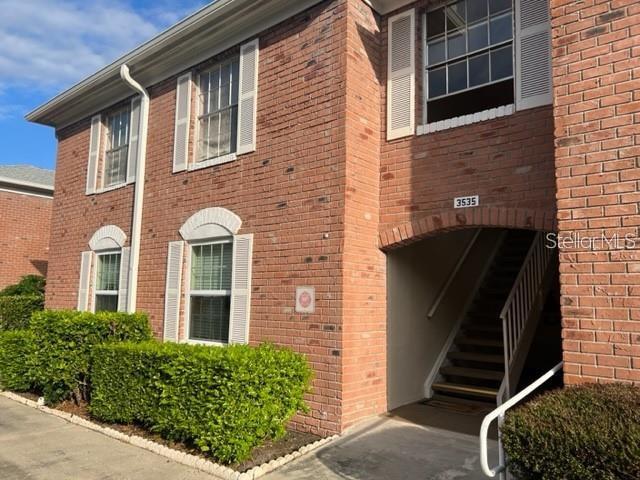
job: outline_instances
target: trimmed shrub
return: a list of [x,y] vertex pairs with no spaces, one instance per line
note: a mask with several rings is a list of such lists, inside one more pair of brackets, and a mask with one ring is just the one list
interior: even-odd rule
[[35,339],[32,333],[27,330],[17,330],[13,331],[0,332],[0,387],[16,391],[27,391],[31,389],[33,385],[32,371],[33,351],[35,343]]
[[44,297],[41,295],[35,295],[30,295],[0,296],[0,331],[25,329],[28,328],[31,317],[34,312],[43,310],[44,306]]
[[92,401],[90,406],[92,414],[102,420],[121,423],[139,422],[168,439],[192,444],[220,461],[230,463],[246,459],[254,448],[267,439],[276,439],[284,436],[286,424],[295,413],[306,408],[303,397],[310,387],[311,371],[304,357],[291,351],[266,345],[256,348],[240,345],[218,348],[180,344],[164,344],[149,342],[140,344],[123,343],[97,346],[94,350],[92,369]]
[[105,342],[132,341],[145,341],[151,339],[151,333],[146,315],[107,312],[93,313],[70,311],[47,311],[35,313],[31,321],[31,331],[37,340],[34,352],[34,362],[33,377],[37,386],[41,388],[47,402],[54,403],[67,398],[72,394],[88,401],[89,385],[89,368],[91,351],[94,346]]
[[27,275],[22,277],[18,284],[11,285],[0,291],[0,296],[12,296],[25,295],[30,296],[35,295],[44,296],[45,290],[46,280],[44,277],[37,275]]
[[512,472],[521,480],[635,480],[640,478],[640,389],[629,385],[609,384],[577,386],[555,391],[541,396],[508,414],[502,429],[503,441]]

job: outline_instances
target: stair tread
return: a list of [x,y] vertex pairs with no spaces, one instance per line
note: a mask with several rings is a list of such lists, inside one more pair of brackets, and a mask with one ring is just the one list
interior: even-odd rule
[[461,394],[468,394],[476,396],[492,398],[497,397],[498,389],[488,387],[468,385],[445,382],[439,382],[432,385],[433,390],[437,391]]
[[487,325],[479,323],[471,323],[469,324],[464,324],[463,327],[464,330],[468,330],[485,332],[489,332],[502,333],[502,325]]
[[501,355],[496,355],[480,353],[472,352],[449,352],[448,357],[457,360],[464,360],[480,362],[489,363],[504,364],[504,357]]
[[504,373],[499,371],[489,370],[476,368],[458,367],[449,366],[447,367],[443,367],[439,370],[443,375],[464,377],[487,380],[493,380],[500,381],[504,378]]
[[485,346],[494,347],[502,347],[503,345],[502,340],[496,340],[492,339],[480,338],[465,336],[461,336],[456,338],[456,343],[460,344],[473,345]]

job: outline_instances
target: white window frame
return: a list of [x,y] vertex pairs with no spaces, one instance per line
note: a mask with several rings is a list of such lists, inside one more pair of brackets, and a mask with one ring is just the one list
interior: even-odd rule
[[[117,189],[127,185],[129,155],[129,151],[131,140],[131,117],[132,113],[130,103],[106,114],[103,123],[105,133],[104,144],[105,145],[101,165],[101,176],[99,193]],[[105,185],[107,166],[107,160],[110,153],[118,151],[121,156],[124,148],[126,148],[124,164],[124,177],[123,181],[109,185]],[[126,143],[114,149],[111,146],[112,133],[110,120],[117,115],[121,115],[127,112],[129,118],[126,130]]]
[[[195,73],[196,106],[195,125],[195,139],[193,151],[193,156],[187,168],[189,170],[197,170],[199,169],[231,162],[237,159],[237,138],[239,126],[240,78],[240,55],[228,58],[212,66]],[[238,98],[235,104],[231,104],[223,109],[216,110],[216,114],[224,110],[236,108],[236,119],[235,126],[231,123],[232,127],[236,129],[236,142],[230,141],[231,149],[236,149],[233,152],[204,159],[200,158],[201,134],[200,122],[204,115],[202,114],[201,93],[201,76],[216,70],[222,71],[222,68],[226,65],[230,65],[236,61],[238,64],[238,78],[234,79],[238,84]],[[230,86],[230,96],[232,93],[232,86]],[[213,116],[213,113],[208,114]]]
[[95,264],[93,267],[93,286],[91,312],[96,313],[97,296],[116,296],[116,304],[118,306],[120,286],[119,284],[117,290],[97,290],[98,273],[100,261],[100,257],[117,254],[121,257],[117,274],[118,282],[120,278],[120,273],[122,266],[122,249],[114,249],[110,250],[105,250],[97,252],[94,252],[94,260]]
[[[427,28],[427,14],[432,11],[447,7],[448,5],[455,4],[458,0],[450,0],[431,6],[422,12],[422,33],[421,37],[422,47],[422,108],[422,124],[417,126],[417,135],[427,134],[502,117],[514,114],[517,83],[516,74],[517,69],[516,60],[516,29],[515,25],[516,5],[516,0],[512,0],[512,36],[511,40],[488,46],[482,49],[442,62],[444,66],[452,62],[511,44],[512,48],[512,67],[513,73],[510,77],[506,77],[499,80],[449,93],[429,99],[428,78],[428,71],[430,67],[428,63]],[[427,105],[429,101],[440,99],[485,87],[490,85],[509,80],[513,80],[514,103],[499,106],[465,115],[435,122],[427,123],[428,114]],[[468,26],[467,24],[466,37],[468,44]],[[447,48],[446,33],[445,34],[445,49]],[[467,86],[469,72],[467,67]],[[447,71],[447,86],[448,84],[448,68]]]
[[[228,290],[191,290],[191,270],[193,253],[194,247],[219,244],[229,244],[233,247],[234,241],[232,236],[226,236],[212,239],[187,242],[186,244],[189,250],[186,256],[186,273],[184,282],[185,284],[184,310],[184,343],[212,346],[228,346],[230,341],[224,342],[212,340],[194,339],[190,338],[191,320],[191,299],[192,295],[201,296],[220,296],[231,297],[232,293],[232,288]],[[229,335],[230,337],[231,315],[231,311],[228,318],[229,327]],[[233,272],[233,254],[231,268]]]

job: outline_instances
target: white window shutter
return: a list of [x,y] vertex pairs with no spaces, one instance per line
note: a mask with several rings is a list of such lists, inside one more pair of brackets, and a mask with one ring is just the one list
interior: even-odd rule
[[174,173],[186,170],[188,159],[188,152],[190,123],[192,78],[191,72],[177,78],[176,99],[175,128],[174,145],[173,168]]
[[181,293],[182,273],[184,250],[184,241],[169,242],[168,250],[165,301],[164,330],[164,341],[178,341],[179,329],[180,305]]
[[259,38],[252,41],[241,46],[239,68],[240,72],[239,77],[239,95],[238,118],[237,153],[242,154],[256,151],[257,110],[258,71],[259,61]]
[[125,247],[121,249],[121,254],[119,278],[118,305],[118,312],[127,312],[128,302],[129,280],[130,254],[130,247]]
[[523,110],[553,103],[551,52],[551,37],[549,0],[516,0],[516,102],[517,110]]
[[230,316],[230,329],[229,342],[235,344],[247,344],[249,340],[249,328],[251,295],[252,254],[253,242],[253,234],[246,235],[238,235],[234,237],[233,256],[232,291],[231,295]]
[[391,140],[415,134],[415,38],[416,34],[415,21],[415,10],[411,9],[388,19],[388,68],[387,91],[387,139]]
[[86,251],[81,253],[81,262],[79,284],[77,310],[80,311],[89,311],[89,301],[90,281],[94,255],[93,251]]
[[140,138],[141,116],[141,100],[140,96],[136,96],[131,102],[130,135],[128,154],[127,171],[127,183],[135,182],[139,154]]
[[96,192],[97,172],[100,152],[101,136],[101,125],[102,127],[101,115],[92,116],[91,124],[90,139],[88,163],[86,185],[86,194],[88,195]]

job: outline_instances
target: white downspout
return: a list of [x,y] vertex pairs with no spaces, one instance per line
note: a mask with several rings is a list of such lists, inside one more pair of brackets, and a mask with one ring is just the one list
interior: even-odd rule
[[120,75],[123,81],[129,85],[132,89],[141,95],[141,121],[139,139],[139,151],[136,174],[131,239],[131,246],[129,272],[129,284],[127,304],[127,312],[132,313],[136,312],[138,279],[140,248],[145,179],[147,139],[149,110],[150,98],[148,92],[137,82],[130,75],[129,67],[124,63],[120,70]]

